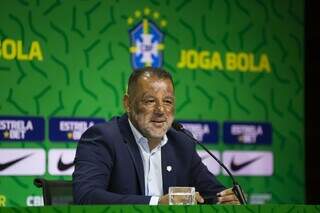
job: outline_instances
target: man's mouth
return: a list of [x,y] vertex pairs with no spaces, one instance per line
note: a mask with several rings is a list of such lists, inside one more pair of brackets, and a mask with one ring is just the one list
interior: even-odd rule
[[162,125],[167,121],[165,120],[151,120],[152,123],[156,125]]

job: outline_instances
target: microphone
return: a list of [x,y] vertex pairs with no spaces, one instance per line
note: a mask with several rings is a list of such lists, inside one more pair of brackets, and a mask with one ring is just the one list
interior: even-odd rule
[[194,138],[191,132],[185,129],[184,129],[183,125],[175,121],[171,124],[174,129],[183,133],[193,140],[196,144],[200,145],[217,163],[226,171],[231,178],[233,183],[233,187],[232,189],[238,199],[241,204],[247,204],[247,201],[245,197],[241,187],[237,182],[232,174],[226,166],[215,156],[209,151],[207,147]]

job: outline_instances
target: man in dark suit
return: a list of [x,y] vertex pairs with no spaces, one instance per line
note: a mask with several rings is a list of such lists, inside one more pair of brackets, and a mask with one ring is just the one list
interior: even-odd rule
[[117,117],[106,123],[94,125],[83,134],[78,144],[75,161],[75,170],[73,176],[73,187],[75,204],[148,204],[152,205],[168,203],[168,186],[191,186],[196,188],[196,201],[200,203],[204,202],[204,198],[217,196],[217,203],[239,203],[231,189],[225,189],[208,170],[197,154],[195,145],[190,138],[170,127],[174,119],[175,105],[174,87],[171,75],[166,71],[149,67],[134,71],[129,79],[127,93],[122,100],[127,113],[121,117]]

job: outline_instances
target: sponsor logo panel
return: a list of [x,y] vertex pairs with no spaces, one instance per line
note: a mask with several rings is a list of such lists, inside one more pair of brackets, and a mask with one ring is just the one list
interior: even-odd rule
[[33,141],[31,142],[38,141],[43,141],[44,139],[44,127],[45,123],[43,118],[39,117],[21,117],[5,116],[1,116],[0,119],[0,141]]
[[72,174],[74,170],[74,160],[76,152],[76,149],[50,149],[48,155],[48,166],[49,174],[54,175],[72,175]]
[[45,161],[46,163],[45,155],[45,151],[42,149],[20,149],[0,148],[0,176],[13,175],[43,175],[45,172]]
[[35,196],[31,195],[27,197],[26,200],[26,205],[29,206],[44,206],[43,196]]
[[[221,169],[219,164],[205,151],[203,150],[198,150],[197,152],[201,158],[203,163],[207,166],[208,169],[212,174],[217,175],[219,174]],[[212,151],[211,149],[212,154],[219,159],[220,159],[220,153],[217,151]]]
[[105,122],[105,120],[104,119],[96,118],[50,118],[49,123],[49,137],[51,141],[58,142],[69,142],[78,141],[83,133],[90,127],[94,125],[95,124]]
[[[233,175],[240,176],[271,176],[273,173],[273,153],[268,151],[225,151],[223,154],[223,163],[229,168]],[[224,175],[228,175],[224,170],[223,173]]]
[[246,122],[225,122],[223,126],[223,139],[225,143],[232,144],[271,144],[272,142],[272,128],[270,123]]
[[252,193],[251,195],[250,193],[249,199],[249,203],[252,204],[265,204],[270,202],[272,198],[272,194],[268,193]]
[[179,121],[184,127],[184,128],[190,131],[197,140],[203,143],[217,143],[218,139],[218,123],[216,122],[212,122],[206,121],[208,122],[200,121],[184,121],[183,120]]

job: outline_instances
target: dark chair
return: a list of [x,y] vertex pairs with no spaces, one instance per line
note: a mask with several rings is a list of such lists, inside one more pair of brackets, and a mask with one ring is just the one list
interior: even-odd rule
[[73,204],[72,185],[72,181],[60,180],[48,180],[41,178],[35,178],[33,184],[39,188],[42,188],[43,194],[44,205],[64,205]]

